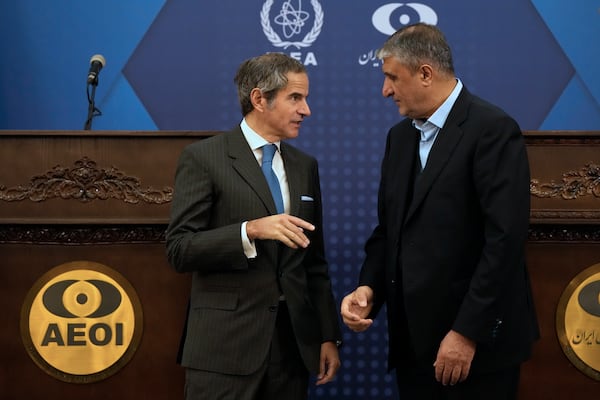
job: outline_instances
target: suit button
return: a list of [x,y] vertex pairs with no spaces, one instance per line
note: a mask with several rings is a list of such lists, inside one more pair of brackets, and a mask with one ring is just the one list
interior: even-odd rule
[[271,312],[276,312],[277,310],[277,306],[269,306],[268,310]]

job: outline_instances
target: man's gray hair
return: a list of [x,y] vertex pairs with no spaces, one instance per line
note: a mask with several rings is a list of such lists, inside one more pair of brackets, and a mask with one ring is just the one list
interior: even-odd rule
[[306,73],[306,68],[302,63],[291,57],[281,53],[269,53],[246,60],[242,63],[238,69],[234,81],[237,86],[238,98],[240,103],[242,115],[245,116],[254,109],[251,100],[250,95],[253,89],[258,88],[267,99],[268,103],[270,104],[279,90],[285,87],[288,83],[287,78],[287,73]]
[[426,63],[438,68],[440,72],[450,75],[454,75],[454,68],[451,50],[443,33],[435,26],[423,23],[418,23],[403,27],[388,38],[382,47],[377,53],[377,57],[380,59],[391,57],[398,59],[401,63],[414,72],[422,65]]

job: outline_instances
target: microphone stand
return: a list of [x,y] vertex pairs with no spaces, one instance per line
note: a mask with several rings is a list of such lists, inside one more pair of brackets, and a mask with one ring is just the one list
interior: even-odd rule
[[[101,111],[95,106],[95,93],[98,82],[97,75],[92,81],[88,83],[87,88],[88,108],[88,112],[86,121],[84,126],[84,130],[91,130],[92,122],[93,117],[102,115]],[[90,85],[91,87],[91,95],[90,92]]]

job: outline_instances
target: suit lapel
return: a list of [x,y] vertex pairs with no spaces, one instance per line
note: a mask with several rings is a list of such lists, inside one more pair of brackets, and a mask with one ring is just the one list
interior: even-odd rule
[[[281,145],[281,154],[284,162],[284,166],[287,179],[290,197],[290,215],[298,215],[300,206],[300,195],[299,191],[302,183],[303,176],[306,176],[306,172],[303,165],[302,166],[292,152],[288,151],[288,148],[286,144],[282,142]],[[283,245],[280,248],[280,266],[287,266],[292,265],[290,262],[291,257],[295,254],[295,250]]]
[[301,186],[301,180],[303,176],[305,176],[304,168],[299,166],[299,162],[293,153],[288,151],[288,145],[282,142],[281,145],[281,153],[288,183],[290,198],[290,215],[298,215],[300,204],[300,196],[299,189]]
[[276,207],[267,183],[254,155],[242,133],[241,128],[237,127],[228,133],[228,146],[229,156],[232,160],[232,166],[243,179],[247,182],[249,186],[257,195],[261,200],[270,214],[276,214]]
[[443,127],[439,132],[434,144],[429,154],[426,166],[417,180],[415,184],[413,198],[405,220],[407,222],[424,199],[427,193],[447,163],[458,143],[463,135],[463,131],[459,126],[466,117],[471,98],[469,92],[463,88],[452,109]]
[[387,211],[393,215],[391,219],[396,221],[396,227],[402,226],[405,219],[406,209],[410,206],[413,190],[411,186],[413,182],[413,167],[415,163],[418,152],[418,132],[415,127],[410,126],[407,133],[403,130],[393,134],[405,136],[406,137],[390,138],[396,145],[389,145],[389,154],[387,156],[390,162],[387,168],[386,174],[391,178],[386,179],[390,186],[385,192],[396,194],[395,199],[397,202],[394,207]]

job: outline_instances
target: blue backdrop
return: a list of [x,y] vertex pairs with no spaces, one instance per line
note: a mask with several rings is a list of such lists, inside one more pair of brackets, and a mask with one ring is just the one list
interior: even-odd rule
[[[232,0],[105,0],[101,2],[22,0],[0,3],[0,129],[37,129],[82,130],[87,113],[86,78],[91,55],[102,54],[108,62],[100,74],[95,103],[104,115],[94,119],[92,128],[106,130],[226,130],[238,123],[241,117],[232,78],[241,60],[261,53],[277,51],[292,55],[307,65],[310,78],[310,104],[313,112],[294,143],[316,156],[320,162],[324,198],[327,246],[335,292],[339,299],[354,287],[363,255],[362,247],[375,222],[376,193],[385,133],[399,118],[395,104],[381,96],[382,73],[373,53],[392,31],[405,24],[420,21],[435,23],[445,32],[453,49],[457,74],[471,91],[493,102],[513,115],[524,130],[596,130],[600,128],[600,3],[596,0],[553,1],[549,0],[509,0],[489,2],[478,0],[424,0],[419,3],[395,3],[391,1],[273,0],[244,1]],[[343,368],[335,383],[312,390],[311,398],[382,399],[395,398],[394,378],[385,372],[385,322],[382,315],[369,332],[358,335],[345,331],[346,345],[342,348]]]

